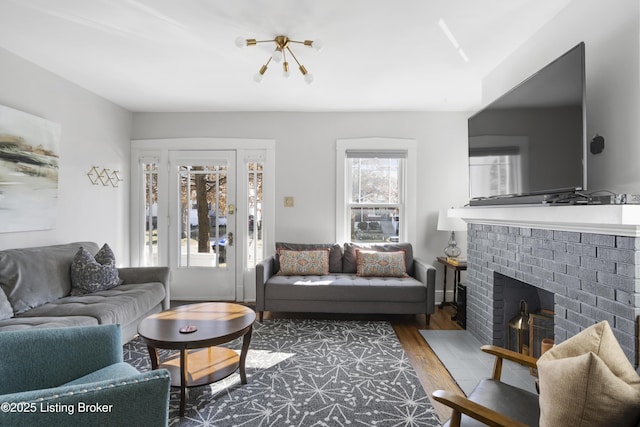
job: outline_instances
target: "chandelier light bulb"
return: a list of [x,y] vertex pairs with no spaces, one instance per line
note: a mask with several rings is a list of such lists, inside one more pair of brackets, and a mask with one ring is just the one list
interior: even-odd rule
[[253,78],[256,83],[260,83],[262,80],[263,76],[267,69],[267,65],[265,63],[260,69],[254,76]]
[[283,64],[283,75],[285,78],[289,78],[290,77],[290,73],[288,61],[287,63],[286,60]]
[[247,46],[247,42],[246,39],[240,36],[235,39],[235,45],[239,48],[241,48]]
[[319,51],[323,48],[323,44],[324,45],[322,40],[314,40],[311,45],[312,47],[318,51]]
[[307,73],[304,77],[304,79],[307,84],[311,84],[313,82],[314,78],[314,77],[311,73]]
[[283,57],[283,53],[281,48],[275,48],[277,49],[273,51],[272,58],[275,62],[279,63],[282,61]]

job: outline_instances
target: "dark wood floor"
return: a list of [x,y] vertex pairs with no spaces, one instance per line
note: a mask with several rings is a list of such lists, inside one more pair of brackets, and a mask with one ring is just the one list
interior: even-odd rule
[[[388,320],[392,325],[427,395],[431,398],[431,393],[438,389],[442,389],[465,395],[455,382],[432,350],[419,333],[419,329],[446,330],[462,329],[450,318],[454,311],[450,306],[442,309],[436,307],[436,312],[432,316],[428,327],[424,316],[362,316],[358,315],[355,317],[371,320]],[[444,421],[450,417],[451,411],[446,407],[431,399],[433,405],[441,421]],[[309,314],[286,314],[265,312],[265,319],[284,317],[309,317]],[[322,314],[317,316],[321,318],[353,318],[354,316]]]

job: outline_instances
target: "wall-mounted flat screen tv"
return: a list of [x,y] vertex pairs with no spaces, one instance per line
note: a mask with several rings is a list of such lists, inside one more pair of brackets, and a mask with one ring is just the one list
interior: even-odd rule
[[586,189],[585,44],[582,42],[468,119],[470,193],[471,205],[533,203],[552,201],[562,195]]

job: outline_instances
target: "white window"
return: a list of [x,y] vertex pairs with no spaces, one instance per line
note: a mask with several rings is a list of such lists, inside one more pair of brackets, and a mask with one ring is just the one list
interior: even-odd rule
[[415,141],[411,140],[384,138],[365,138],[352,140],[338,140],[337,147],[338,181],[337,217],[337,240],[361,243],[403,242],[409,241],[408,237],[415,228]]

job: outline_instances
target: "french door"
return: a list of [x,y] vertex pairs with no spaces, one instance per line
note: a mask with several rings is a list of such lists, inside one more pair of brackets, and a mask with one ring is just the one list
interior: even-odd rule
[[131,180],[131,266],[168,265],[171,269],[170,300],[211,301],[255,301],[255,266],[273,246],[274,226],[274,189],[275,141],[269,140],[207,138],[178,138],[180,139],[132,140],[132,174],[135,178]]
[[235,151],[172,151],[169,155],[169,262],[172,272],[172,299],[219,300],[236,301],[236,243],[235,239],[236,215],[236,194]]

